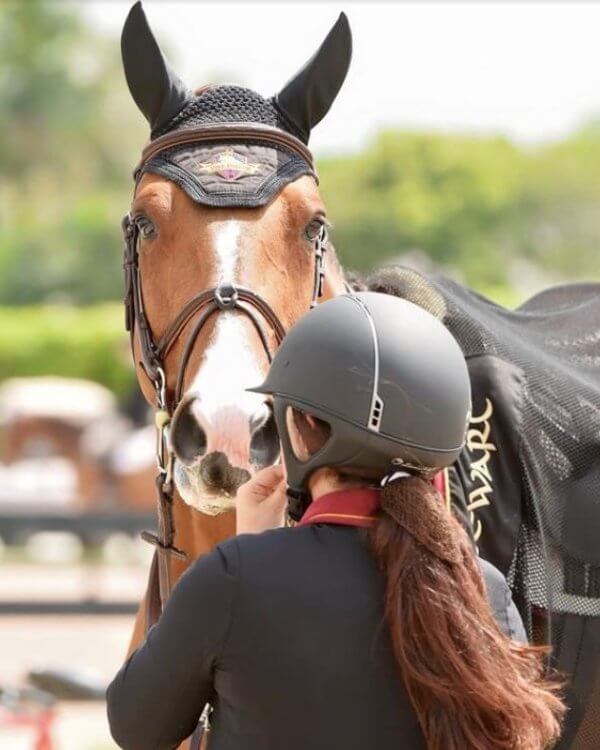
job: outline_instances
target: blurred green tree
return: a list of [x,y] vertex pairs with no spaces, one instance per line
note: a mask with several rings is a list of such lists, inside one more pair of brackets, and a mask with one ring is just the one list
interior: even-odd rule
[[130,105],[113,39],[107,39],[89,29],[74,8],[37,0],[0,4],[0,111],[8,125],[0,142],[0,301],[8,305],[60,299],[81,302],[118,298],[121,289],[120,234],[117,218],[128,204],[130,186],[128,168],[145,137],[142,121]]
[[522,225],[522,251],[534,264],[553,268],[564,278],[598,278],[598,248],[600,243],[600,120],[592,119],[568,138],[539,149],[532,154],[524,177],[523,204],[528,206],[527,222]]
[[550,281],[597,276],[596,247],[600,233],[600,214],[596,208],[600,200],[600,123],[593,122],[565,140],[528,149],[504,139],[436,133],[383,132],[363,152],[354,156],[322,160],[319,166],[323,193],[334,223],[333,236],[344,262],[360,271],[417,251],[447,271],[458,272],[465,282],[480,289],[511,288],[525,268],[537,268],[538,275]]
[[[145,123],[132,103],[123,79],[117,40],[88,27],[78,6],[47,0],[5,0],[0,3],[0,115],[4,126],[0,143],[0,305],[21,306],[0,308],[0,375],[54,373],[91,377],[123,394],[133,383],[120,304],[101,304],[79,310],[69,307],[120,299],[122,294],[120,217],[131,201],[130,169],[147,135]],[[563,279],[600,278],[596,257],[600,224],[600,121],[593,120],[565,139],[529,149],[504,139],[442,133],[382,132],[358,154],[319,159],[322,193],[334,224],[333,237],[343,264],[360,271],[416,253],[503,304],[513,304],[527,294],[531,286]],[[69,305],[38,306],[52,301]],[[237,78],[232,73],[211,80]]]
[[[119,219],[130,199],[130,168],[147,134],[145,124],[131,101],[123,79],[117,41],[89,28],[77,7],[44,0],[6,1],[0,4],[0,110],[5,126],[0,144],[0,305],[61,301],[81,304],[120,298],[122,288]],[[503,295],[516,284],[526,290],[528,272],[533,268],[545,281],[598,276],[595,257],[600,228],[600,123],[594,121],[564,140],[529,150],[504,139],[439,133],[383,132],[358,154],[319,160],[322,192],[334,225],[333,236],[343,263],[360,271],[416,252],[480,290]]]

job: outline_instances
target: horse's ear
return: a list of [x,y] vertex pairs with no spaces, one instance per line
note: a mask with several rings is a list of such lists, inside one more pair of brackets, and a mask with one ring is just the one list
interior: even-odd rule
[[317,51],[299,72],[289,81],[275,98],[278,106],[304,136],[304,140],[308,141],[311,129],[324,117],[338,93],[347,74],[352,54],[352,37],[347,16],[342,12],[338,19]]
[[124,24],[121,40],[122,57],[127,84],[135,102],[148,121],[153,133],[165,125],[176,115],[193,95],[173,71],[165,59],[148,24],[141,2],[138,0],[131,9]]

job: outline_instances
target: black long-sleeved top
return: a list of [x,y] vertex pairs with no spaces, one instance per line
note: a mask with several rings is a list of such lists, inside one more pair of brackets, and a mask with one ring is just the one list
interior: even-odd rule
[[[206,701],[213,704],[210,750],[331,750],[338,747],[347,750],[425,750],[417,720],[397,672],[383,618],[383,579],[357,528],[327,525],[315,525],[292,529],[280,529],[257,535],[245,535],[229,540],[195,563],[178,582],[160,620],[150,631],[146,641],[123,666],[108,689],[108,714],[113,738],[125,750],[170,750],[193,732]],[[505,580],[494,567],[481,562],[493,609],[502,628],[511,636],[525,640],[525,634]]]

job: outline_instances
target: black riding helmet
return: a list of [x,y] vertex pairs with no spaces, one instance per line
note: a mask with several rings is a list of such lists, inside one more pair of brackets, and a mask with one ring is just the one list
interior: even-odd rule
[[[264,384],[248,390],[272,395],[275,419],[281,440],[288,481],[291,516],[299,517],[308,504],[307,482],[313,471],[323,466],[361,468],[384,475],[402,469],[419,473],[433,473],[453,463],[463,446],[470,410],[470,381],[464,357],[458,344],[442,322],[415,304],[386,294],[365,292],[340,296],[319,305],[308,313],[288,332],[274,358]],[[295,409],[307,413],[327,424],[328,437],[314,454],[300,456],[291,441],[288,420]]]

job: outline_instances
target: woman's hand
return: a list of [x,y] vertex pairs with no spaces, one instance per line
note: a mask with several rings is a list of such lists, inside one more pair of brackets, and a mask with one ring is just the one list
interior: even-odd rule
[[286,484],[283,467],[279,464],[261,470],[239,488],[236,497],[236,515],[237,533],[259,533],[266,530],[282,527],[285,523],[286,493]]

